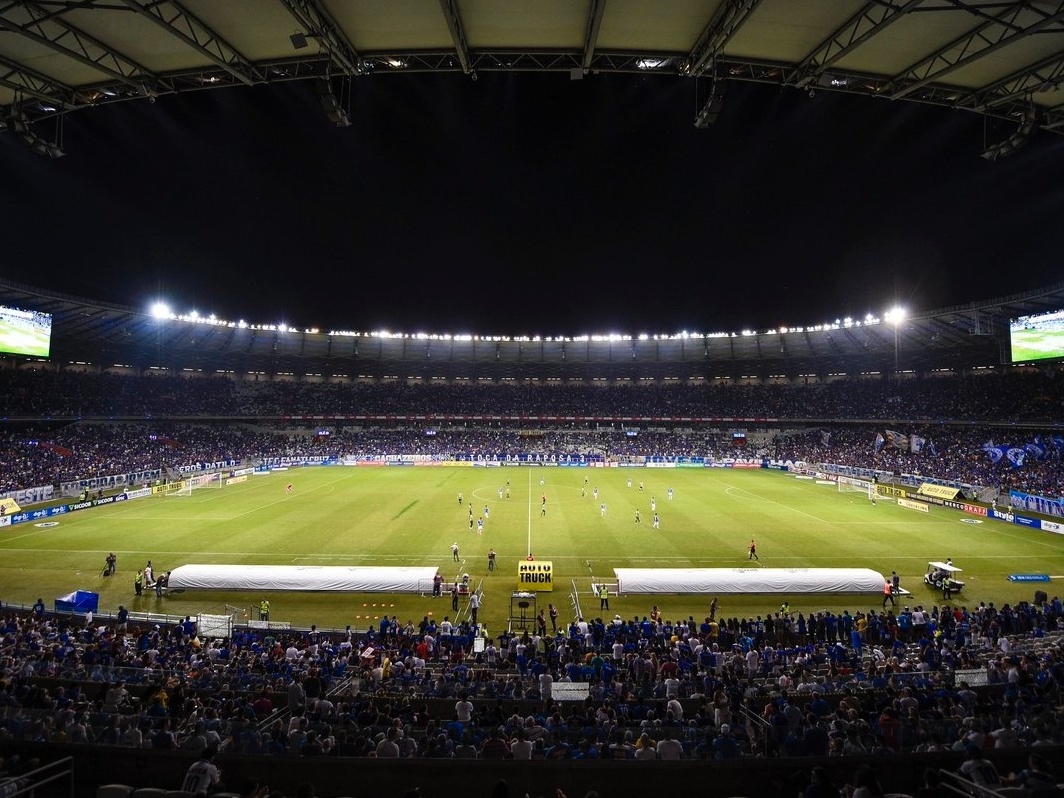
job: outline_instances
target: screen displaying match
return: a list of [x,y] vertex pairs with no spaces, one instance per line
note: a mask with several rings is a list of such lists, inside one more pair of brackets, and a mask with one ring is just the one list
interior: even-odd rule
[[48,357],[50,352],[50,344],[52,324],[52,315],[47,313],[0,306],[0,353],[4,353],[40,357]]
[[1010,321],[1010,339],[1011,361],[1017,363],[1046,359],[1060,358],[1064,357],[1064,309],[1045,313],[1015,318]]

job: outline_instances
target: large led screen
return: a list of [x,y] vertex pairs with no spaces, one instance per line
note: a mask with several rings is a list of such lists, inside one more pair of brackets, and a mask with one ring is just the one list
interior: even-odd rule
[[1064,309],[1040,314],[1015,318],[1010,321],[1010,337],[1011,359],[1013,363],[1064,357]]
[[47,313],[0,306],[0,352],[5,353],[41,357],[48,357],[50,352],[50,343],[52,323],[52,316]]

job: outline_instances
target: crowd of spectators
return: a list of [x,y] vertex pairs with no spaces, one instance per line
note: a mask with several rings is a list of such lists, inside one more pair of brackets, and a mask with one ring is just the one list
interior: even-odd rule
[[962,420],[992,424],[1059,421],[1059,409],[1064,401],[1064,379],[1055,373],[1019,371],[972,376],[942,375],[896,380],[873,378],[779,384],[684,383],[540,384],[499,384],[384,381],[239,380],[221,376],[130,375],[59,370],[0,369],[0,416],[10,418],[152,417],[204,416],[209,417],[388,414],[399,415],[465,415],[696,418],[745,418],[843,420],[904,418],[925,421]]
[[[538,626],[499,638],[473,654],[476,626],[387,618],[365,631],[280,631],[240,629],[227,639],[203,639],[189,618],[166,627],[110,622],[83,624],[75,617],[8,613],[0,629],[0,740],[24,740],[199,751],[219,748],[250,755],[449,758],[581,759],[727,759],[747,757],[839,756],[1057,745],[1064,743],[1060,687],[1064,674],[1064,604],[1056,598],[1043,604],[916,607],[895,611],[792,614],[785,608],[767,617],[668,620],[654,610],[646,617],[575,619],[550,631]],[[555,700],[556,685],[586,684],[587,699],[564,704]],[[969,686],[970,674],[980,674],[987,686]]]
[[[336,457],[377,458],[390,454],[421,455],[441,459],[519,455],[624,459],[690,457],[720,462],[729,458],[762,458],[870,469],[895,475],[915,475],[964,485],[987,486],[1000,494],[1012,489],[1053,498],[1064,495],[1061,450],[1048,443],[1044,457],[1028,456],[1019,468],[1004,459],[995,464],[982,446],[1005,431],[988,427],[922,426],[905,430],[919,433],[927,442],[920,453],[884,446],[877,451],[876,438],[883,428],[875,425],[818,426],[814,429],[778,433],[772,438],[737,447],[730,435],[715,429],[640,430],[637,437],[628,437],[623,428],[605,425],[542,427],[532,436],[525,428],[473,424],[434,428],[429,436],[423,426],[332,426],[327,436],[306,428],[222,422],[200,424],[146,421],[123,423],[76,422],[57,427],[25,428],[0,432],[0,492],[103,476],[160,469],[164,478],[189,465],[230,461],[253,465],[275,457]],[[1020,445],[1037,434],[1012,432],[1012,440]]]

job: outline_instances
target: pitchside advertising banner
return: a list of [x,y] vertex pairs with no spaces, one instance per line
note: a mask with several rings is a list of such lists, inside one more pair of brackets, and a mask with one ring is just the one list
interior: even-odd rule
[[1043,522],[1039,519],[1024,516],[1005,511],[992,508],[988,512],[988,517],[1031,528],[1037,529],[1041,529],[1045,528]]
[[30,511],[24,511],[8,516],[10,524],[17,524],[27,522],[34,522],[83,509],[124,501],[129,498],[127,494],[118,494],[97,499],[78,502],[70,504]]
[[518,564],[517,590],[522,591],[548,592],[553,590],[553,574],[552,561],[523,561]]
[[923,495],[930,496],[946,500],[954,500],[960,492],[958,488],[949,486],[929,483],[925,483],[921,484],[917,492]]

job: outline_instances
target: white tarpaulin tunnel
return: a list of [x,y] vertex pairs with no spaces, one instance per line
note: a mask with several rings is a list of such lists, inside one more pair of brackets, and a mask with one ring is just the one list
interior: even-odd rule
[[422,592],[429,588],[438,569],[433,567],[304,566],[189,564],[174,569],[169,575],[168,590],[238,590],[261,591],[330,591],[380,593],[384,592],[411,593]]
[[635,568],[616,568],[615,572],[618,594],[674,594],[697,593],[718,594],[741,593],[882,593],[885,580],[879,572],[869,569],[844,568]]

